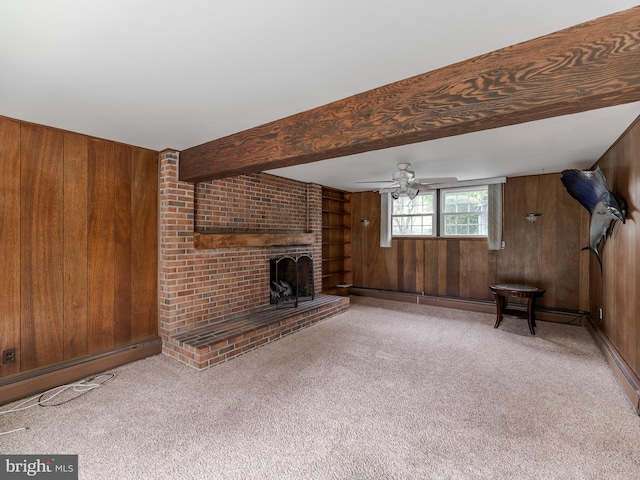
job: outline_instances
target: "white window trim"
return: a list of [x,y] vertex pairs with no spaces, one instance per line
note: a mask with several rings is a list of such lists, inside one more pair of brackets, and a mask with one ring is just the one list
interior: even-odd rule
[[491,250],[502,250],[503,203],[503,183],[496,183],[494,184],[489,184],[488,197],[489,204],[488,221],[488,249]]
[[[503,184],[506,183],[506,177],[493,177],[493,178],[464,181],[451,184],[438,184],[433,186],[435,190],[439,189],[488,185],[489,195],[489,204],[488,237],[462,237],[465,238],[488,238],[488,250],[500,250],[502,246],[503,188]],[[381,198],[380,247],[385,248],[391,247],[392,241],[392,222],[393,200],[390,193],[396,189],[381,189],[380,194]],[[453,237],[434,237],[426,236],[421,236],[424,238],[460,238],[459,236]],[[404,238],[420,238],[420,236],[404,236]]]
[[[430,194],[433,196],[432,201],[432,213],[409,215],[394,215],[392,210],[391,218],[392,224],[391,226],[392,236],[399,237],[409,237],[413,238],[424,237],[437,237],[438,222],[437,201],[437,190],[426,190],[420,192],[418,196],[424,196]],[[425,217],[430,216],[432,219],[432,233],[430,234],[411,235],[393,234],[394,218],[401,217],[408,217],[406,216]],[[392,201],[391,206],[393,210],[393,199]],[[407,195],[403,195],[403,197],[407,197]]]
[[381,228],[380,233],[380,247],[385,248],[391,247],[392,241],[392,212],[393,200],[390,192],[382,193],[380,193],[381,201],[381,220],[380,224]]
[[[488,212],[490,208],[489,200],[487,199],[487,234],[480,234],[476,235],[470,234],[445,234],[445,221],[447,216],[455,216],[458,212],[450,212],[448,213],[444,211],[444,207],[445,203],[443,198],[445,194],[460,191],[465,192],[478,190],[482,187],[487,188],[487,197],[488,197],[489,186],[485,184],[481,184],[479,185],[475,185],[463,187],[459,186],[448,188],[442,188],[439,193],[440,197],[440,203],[438,206],[439,237],[444,238],[488,238],[489,225]],[[460,212],[461,215],[473,215],[475,212]]]

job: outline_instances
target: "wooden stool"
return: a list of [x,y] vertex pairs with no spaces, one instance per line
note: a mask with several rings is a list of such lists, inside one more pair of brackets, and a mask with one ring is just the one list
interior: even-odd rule
[[497,328],[502,320],[503,314],[507,314],[520,317],[524,316],[521,311],[506,309],[506,297],[518,297],[527,299],[527,309],[526,316],[531,335],[535,335],[534,327],[536,327],[534,309],[535,299],[542,296],[545,291],[532,286],[513,284],[496,284],[488,286],[496,298],[497,312],[497,317],[494,328]]

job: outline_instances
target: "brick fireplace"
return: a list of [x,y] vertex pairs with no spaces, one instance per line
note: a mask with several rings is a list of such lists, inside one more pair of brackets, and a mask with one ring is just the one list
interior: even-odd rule
[[[271,308],[270,277],[270,259],[288,256],[308,256],[312,263],[314,296],[320,295],[322,240],[321,186],[299,182],[267,174],[251,174],[195,184],[178,181],[178,152],[168,150],[160,153],[159,297],[160,301],[159,328],[164,353],[196,368],[205,368],[290,333],[330,314],[335,314],[348,308],[348,301],[327,307],[321,306],[306,309],[297,320],[287,319],[287,328],[262,327],[218,343],[197,348],[183,340],[193,331],[203,332],[225,320],[234,321],[256,312],[263,312]],[[197,239],[210,237],[223,238],[214,248],[203,247]],[[265,245],[255,241],[270,234],[278,240]],[[303,243],[286,244],[286,238],[300,239],[300,232],[305,232]],[[238,244],[237,239],[248,239],[253,241]]]

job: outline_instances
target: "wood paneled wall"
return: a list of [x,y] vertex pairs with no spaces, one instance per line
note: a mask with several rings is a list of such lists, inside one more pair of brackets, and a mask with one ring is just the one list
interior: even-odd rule
[[[352,194],[353,224],[353,277],[355,286],[396,291],[423,293],[427,295],[454,297],[482,300],[493,300],[487,285],[496,282],[513,282],[531,284],[547,290],[539,304],[547,307],[579,310],[588,308],[588,252],[582,252],[580,247],[588,245],[588,228],[582,224],[586,217],[581,211],[582,207],[569,196],[561,183],[559,174],[509,178],[504,187],[503,237],[506,247],[500,251],[489,251],[486,239],[460,238],[394,238],[390,248],[379,248],[380,222],[380,194],[369,192]],[[537,223],[531,224],[523,218],[523,213],[532,211],[544,213]],[[366,229],[360,221],[366,218],[372,221]]]
[[[535,285],[547,290],[539,303],[543,306],[573,310],[588,311],[588,269],[590,252],[580,250],[588,244],[589,216],[587,210],[568,194],[561,182],[561,174],[544,175],[509,178],[504,188],[503,238],[506,245],[505,249],[497,252],[497,280],[502,282],[525,283]],[[525,212],[539,212],[543,215],[532,225],[523,218]]]
[[[612,344],[636,375],[640,378],[640,294],[640,254],[638,250],[640,246],[640,121],[636,121],[606,153],[598,162],[612,190],[622,196],[628,204],[628,216],[625,224],[617,223],[611,237],[607,239],[601,248],[603,267],[602,273],[593,255],[590,261],[590,291],[592,316]],[[603,318],[599,319],[598,310],[602,308]]]
[[16,362],[0,365],[0,376],[7,376],[105,352],[157,336],[157,212],[158,156],[156,152],[0,117],[0,163],[2,167],[0,198],[0,299],[2,307],[0,330],[0,351],[16,348]]

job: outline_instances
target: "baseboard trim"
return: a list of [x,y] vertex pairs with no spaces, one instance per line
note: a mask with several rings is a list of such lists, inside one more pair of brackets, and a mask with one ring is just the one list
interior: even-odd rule
[[155,338],[116,350],[78,360],[63,363],[37,370],[15,375],[0,381],[0,406],[50,389],[55,387],[80,380],[92,375],[144,358],[161,353],[162,349],[162,342],[160,338]]
[[585,326],[600,349],[605,357],[615,377],[638,414],[640,414],[640,379],[622,357],[603,331],[598,324],[594,322],[592,318],[588,316]]
[[[455,297],[437,296],[423,295],[415,293],[372,289],[359,287],[351,287],[350,294],[355,295],[372,297],[382,299],[445,307],[477,312],[484,313],[496,314],[496,308],[495,301],[470,299]],[[535,307],[536,320],[557,323],[576,325],[584,325],[585,319],[590,313],[572,310],[554,309],[542,307]],[[514,304],[509,303],[509,309],[519,310],[526,313],[526,305]]]

